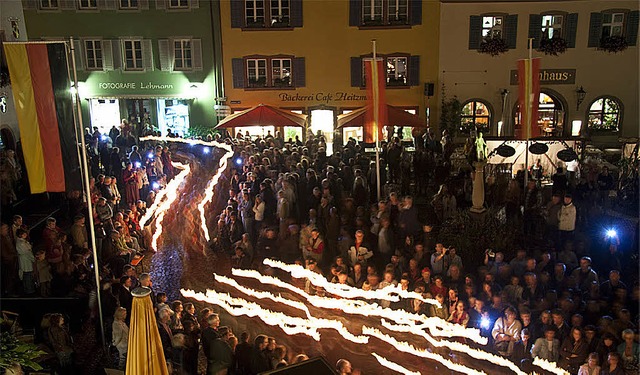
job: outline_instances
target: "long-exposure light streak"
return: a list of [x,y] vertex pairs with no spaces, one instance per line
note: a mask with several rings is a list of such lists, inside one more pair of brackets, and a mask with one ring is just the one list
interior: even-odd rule
[[556,363],[550,362],[546,360],[539,357],[535,357],[533,361],[533,365],[537,366],[545,370],[558,375],[571,375],[567,371],[561,368],[557,367]]
[[267,324],[281,327],[288,335],[301,333],[309,336],[318,341],[321,339],[317,329],[331,329],[336,331],[345,339],[358,344],[366,344],[369,338],[365,336],[357,336],[348,331],[341,321],[317,318],[313,317],[308,318],[293,317],[280,312],[274,312],[264,308],[257,304],[241,298],[232,297],[228,294],[209,290],[205,294],[183,289],[181,292],[184,297],[191,298],[213,304],[221,307],[234,316],[240,316],[245,315],[251,317],[258,317]]
[[423,375],[419,372],[417,372],[411,371],[400,365],[394,362],[390,361],[374,352],[372,353],[371,353],[381,365],[390,369],[397,372],[401,373],[405,375]]
[[[143,228],[156,212],[159,206],[160,206],[167,195],[170,191],[171,184],[175,179],[170,181],[165,188],[160,190],[156,196],[154,202],[147,210],[145,214],[141,218],[139,224]],[[173,166],[178,169],[183,169],[189,166],[186,164],[179,163],[175,162],[172,162]]]
[[485,372],[476,370],[460,364],[451,361],[438,354],[427,351],[423,349],[419,349],[408,343],[403,341],[399,341],[393,337],[383,333],[379,330],[371,327],[363,326],[363,334],[369,335],[377,338],[389,344],[400,351],[420,357],[434,360],[438,362],[451,370],[471,375],[487,375]]
[[501,356],[496,355],[488,352],[473,348],[465,344],[459,342],[443,340],[444,341],[436,340],[421,329],[416,329],[416,326],[408,325],[399,325],[393,324],[383,319],[382,318],[381,323],[383,327],[392,331],[396,332],[411,333],[423,337],[432,345],[436,347],[447,347],[452,350],[463,352],[476,359],[488,361],[497,365],[505,367],[510,369],[519,375],[526,375],[526,372],[521,371],[519,367],[514,363]]
[[172,204],[177,198],[179,189],[182,184],[191,170],[189,164],[181,164],[176,166],[180,168],[184,169],[169,182],[163,191],[166,192],[165,199],[157,207],[158,216],[156,219],[156,229],[152,239],[151,247],[155,251],[157,251],[157,242],[163,231],[162,221],[163,221],[165,214]]
[[402,290],[401,287],[389,287],[373,291],[367,291],[344,284],[331,283],[321,275],[296,264],[288,264],[272,259],[265,259],[263,263],[273,268],[277,268],[287,272],[296,278],[307,278],[314,285],[322,287],[328,292],[346,298],[355,298],[380,299],[395,302],[399,301],[399,297],[417,299],[430,304],[440,307],[438,300],[425,298],[419,293]]
[[248,270],[232,269],[232,275],[241,277],[252,278],[263,284],[270,284],[293,292],[301,296],[314,306],[320,308],[339,309],[346,313],[364,316],[373,316],[386,318],[393,321],[405,324],[416,324],[421,328],[428,328],[433,336],[456,337],[464,337],[483,345],[487,344],[487,338],[481,336],[479,330],[470,328],[466,328],[446,321],[436,317],[429,317],[412,313],[402,310],[395,310],[388,308],[384,308],[374,303],[370,303],[360,300],[352,300],[347,297],[343,299],[339,299],[327,297],[312,296],[301,289],[272,276],[263,275],[254,270]]

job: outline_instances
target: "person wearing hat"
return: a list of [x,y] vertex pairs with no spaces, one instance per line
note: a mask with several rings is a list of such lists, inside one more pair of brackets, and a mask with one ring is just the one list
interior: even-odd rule
[[558,213],[558,228],[560,235],[560,240],[562,244],[573,238],[573,234],[575,229],[576,217],[576,208],[573,204],[571,194],[566,194],[564,197],[564,202]]
[[422,287],[426,291],[430,291],[431,287],[431,270],[429,267],[425,267],[421,270],[421,274],[422,278],[416,281],[414,285],[415,288]]

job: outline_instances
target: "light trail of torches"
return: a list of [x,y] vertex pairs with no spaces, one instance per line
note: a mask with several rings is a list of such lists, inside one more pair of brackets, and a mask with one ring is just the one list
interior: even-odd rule
[[363,326],[363,334],[375,337],[389,344],[399,351],[423,358],[434,360],[438,362],[451,370],[471,375],[487,375],[485,372],[476,370],[466,366],[451,361],[438,354],[430,352],[426,350],[416,348],[412,345],[404,341],[400,341],[389,335],[383,333],[379,330],[371,327]]
[[307,278],[313,285],[322,287],[329,293],[346,298],[356,298],[379,299],[394,302],[400,301],[398,297],[416,299],[441,307],[440,303],[434,299],[424,298],[421,293],[413,292],[402,290],[400,286],[397,287],[389,286],[383,289],[367,291],[344,284],[331,283],[325,278],[322,275],[306,269],[302,265],[288,264],[272,259],[265,259],[263,263],[273,268],[277,268],[287,272],[296,278]]
[[394,362],[390,361],[374,352],[372,353],[371,353],[381,365],[390,369],[397,372],[401,373],[405,375],[423,375],[419,372],[417,372],[411,371],[400,365]]
[[410,325],[399,325],[390,323],[383,319],[381,321],[382,326],[391,331],[406,333],[411,333],[425,338],[429,343],[435,347],[447,347],[452,350],[463,352],[473,358],[481,360],[485,360],[497,365],[508,368],[519,375],[526,375],[526,372],[521,371],[519,367],[514,363],[501,356],[496,355],[482,350],[476,349],[462,343],[454,341],[438,341],[418,327]]
[[386,318],[396,322],[400,322],[404,324],[417,324],[421,328],[428,328],[433,336],[444,337],[463,337],[471,340],[483,345],[487,344],[487,338],[480,335],[480,331],[476,329],[462,327],[461,325],[454,324],[436,317],[428,317],[405,311],[386,308],[360,300],[352,300],[347,297],[343,299],[315,296],[311,296],[303,290],[297,287],[272,276],[263,275],[254,270],[248,270],[232,269],[232,274],[236,276],[250,278],[257,280],[263,284],[273,285],[290,291],[301,296],[314,306],[320,308],[338,309],[346,313],[364,316],[374,316]]
[[190,298],[220,306],[233,316],[240,316],[245,315],[249,317],[257,317],[269,325],[274,326],[278,326],[289,335],[301,333],[309,336],[320,342],[320,335],[317,329],[331,329],[336,331],[346,340],[359,344],[364,344],[368,343],[369,338],[365,336],[357,336],[348,331],[341,321],[329,319],[324,319],[312,317],[308,318],[293,317],[280,312],[276,312],[266,309],[259,305],[241,298],[232,297],[226,293],[221,293],[208,289],[206,295],[202,293],[197,293],[191,290],[182,289],[181,292],[184,297]]
[[567,371],[557,366],[556,363],[550,362],[546,360],[539,357],[537,357],[533,359],[533,365],[537,366],[545,370],[558,375],[571,375]]
[[[157,194],[153,204],[148,208],[145,214],[141,218],[139,223],[141,228],[143,228],[156,212],[158,208],[162,203],[165,198],[170,191],[169,187],[175,179],[170,181],[165,188],[161,189]],[[172,165],[176,168],[180,169],[184,169],[187,164],[178,163],[176,162],[172,162]]]
[[178,196],[178,192],[181,185],[189,174],[191,170],[189,164],[184,164],[172,163],[178,168],[182,168],[184,169],[169,182],[163,191],[166,192],[166,198],[157,207],[157,211],[159,213],[156,219],[156,229],[152,239],[151,247],[155,251],[157,251],[157,242],[163,231],[162,222],[167,211]]

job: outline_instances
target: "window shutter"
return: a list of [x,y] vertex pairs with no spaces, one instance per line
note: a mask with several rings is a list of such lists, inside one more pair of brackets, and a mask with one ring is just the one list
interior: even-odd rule
[[469,49],[478,49],[480,46],[482,30],[482,16],[476,16],[472,15],[470,16],[469,37]]
[[542,32],[542,16],[538,14],[531,14],[529,17],[529,21],[528,38],[533,38],[532,45],[533,48],[538,48],[540,41]]
[[60,9],[63,10],[77,10],[76,4],[76,0],[61,0],[60,2],[59,0]]
[[578,22],[578,13],[572,13],[567,15],[566,20],[566,38],[567,44],[569,48],[575,48],[576,44],[576,37]]
[[192,39],[191,41],[192,55],[192,66],[193,70],[197,71],[201,71],[203,68],[202,50],[201,39]]
[[143,10],[148,10],[149,8],[149,0],[138,0],[138,9]]
[[146,39],[142,40],[142,51],[143,65],[145,70],[149,70],[150,71],[154,70],[153,61],[153,56],[152,41],[149,39]]
[[230,0],[231,10],[231,28],[242,28],[244,25],[244,13],[245,9],[244,4],[244,0]]
[[114,65],[113,46],[112,41],[108,40],[102,40],[101,43],[102,51],[102,55],[103,71],[107,71],[114,70]]
[[76,63],[77,69],[80,70],[84,70],[85,68],[85,56],[84,49],[82,45],[84,43],[79,40],[75,40],[73,41],[74,47],[74,52]]
[[233,88],[244,88],[245,84],[245,66],[243,58],[232,58],[232,76]]
[[161,9],[166,9],[167,6],[166,1],[168,0],[156,0],[155,3],[155,5],[156,9],[160,10]]
[[602,34],[602,13],[591,13],[589,30],[588,47],[600,47],[600,41]]
[[420,56],[410,56],[408,64],[408,84],[411,86],[420,86]]
[[410,2],[410,24],[413,25],[421,25],[422,23],[422,0],[409,0]]
[[351,87],[363,87],[363,65],[362,58],[358,57],[351,57],[350,69],[351,75]]
[[293,70],[293,82],[295,87],[305,87],[306,85],[305,57],[297,57],[292,60]]
[[123,49],[121,40],[117,39],[112,41],[112,50],[113,58],[112,56],[113,68],[114,70],[122,68],[124,66],[122,58],[122,52],[123,54],[122,47]]
[[635,46],[637,42],[639,22],[639,15],[640,15],[639,11],[630,11],[627,17],[626,34],[626,38],[627,44],[631,46]]
[[360,26],[361,24],[362,8],[362,0],[349,0],[349,26]]
[[290,0],[290,27],[303,27],[303,0]]
[[118,9],[118,7],[117,0],[98,0],[98,7],[99,9],[108,10],[114,10]]
[[190,5],[191,9],[195,9],[199,8],[199,0],[191,0],[191,4]]
[[172,71],[174,62],[172,44],[169,39],[158,39],[158,50],[160,63],[160,67],[161,71]]
[[517,30],[518,16],[514,14],[515,15],[508,15],[505,20],[505,27],[504,31],[506,35],[505,34],[505,39],[507,46],[511,49],[515,49],[517,42]]

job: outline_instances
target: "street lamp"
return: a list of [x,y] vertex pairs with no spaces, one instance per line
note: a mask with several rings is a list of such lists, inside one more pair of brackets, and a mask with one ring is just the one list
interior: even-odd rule
[[576,111],[578,111],[581,104],[584,100],[587,92],[586,92],[582,86],[580,86],[576,91],[577,100],[577,104]]

